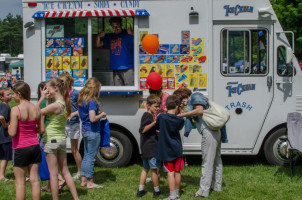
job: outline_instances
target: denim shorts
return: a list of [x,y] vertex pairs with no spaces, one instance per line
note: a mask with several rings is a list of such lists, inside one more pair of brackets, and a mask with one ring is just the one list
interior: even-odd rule
[[160,167],[160,161],[155,158],[156,157],[151,157],[153,158],[143,158],[143,168],[146,169],[156,169]]

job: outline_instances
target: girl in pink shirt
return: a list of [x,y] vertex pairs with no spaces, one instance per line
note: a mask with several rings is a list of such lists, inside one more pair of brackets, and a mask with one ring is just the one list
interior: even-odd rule
[[15,177],[16,195],[16,199],[25,199],[26,195],[26,172],[29,171],[30,182],[32,189],[32,199],[40,199],[40,183],[39,179],[38,170],[39,164],[42,160],[40,147],[37,135],[37,133],[42,133],[41,126],[40,109],[30,102],[30,88],[28,84],[24,82],[18,82],[12,89],[14,93],[13,96],[14,99],[19,105],[12,108],[11,113],[11,119],[10,124],[8,128],[9,135],[14,138],[12,139],[13,147],[13,169]]

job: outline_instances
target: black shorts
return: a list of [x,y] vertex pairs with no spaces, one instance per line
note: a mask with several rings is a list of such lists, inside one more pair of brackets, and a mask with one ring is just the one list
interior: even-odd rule
[[30,165],[31,164],[39,163],[42,161],[40,145],[36,145],[32,146],[23,148],[15,149],[13,151],[13,166],[20,167],[25,167]]
[[4,160],[8,161],[12,160],[12,142],[10,142],[6,143],[0,144],[0,160]]

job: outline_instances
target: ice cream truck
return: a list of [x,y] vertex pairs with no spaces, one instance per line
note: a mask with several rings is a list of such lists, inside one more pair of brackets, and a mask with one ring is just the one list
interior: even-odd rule
[[[245,155],[256,155],[262,151],[270,164],[281,165],[287,163],[286,150],[286,124],[288,112],[302,112],[302,73],[294,54],[294,42],[287,39],[287,35],[294,38],[293,33],[289,31],[283,31],[269,0],[256,0],[252,1],[240,0],[126,0],[119,1],[103,0],[67,0],[63,1],[53,0],[23,0],[24,48],[25,81],[31,86],[33,101],[38,97],[36,93],[39,82],[56,77],[65,70],[71,73],[75,80],[75,87],[80,91],[88,77],[97,77],[102,84],[101,95],[101,110],[107,113],[111,131],[111,148],[100,148],[97,160],[97,165],[109,167],[126,166],[134,155],[139,154],[139,129],[141,117],[146,110],[146,99],[149,94],[146,78],[150,72],[159,72],[163,78],[163,90],[171,94],[180,86],[185,86],[194,91],[199,91],[212,100],[222,105],[229,110],[231,117],[226,125],[228,138],[228,143],[222,143],[222,154]],[[103,30],[107,33],[112,32],[109,22],[110,17],[122,17],[124,29],[133,28],[134,42],[134,84],[129,86],[113,86],[112,73],[109,69],[110,59],[110,49],[96,47],[96,36]],[[188,138],[183,137],[183,149],[185,154],[201,154],[201,136],[195,128]],[[150,33],[158,37],[159,43],[158,51],[154,54],[147,53],[142,46],[142,38]]]

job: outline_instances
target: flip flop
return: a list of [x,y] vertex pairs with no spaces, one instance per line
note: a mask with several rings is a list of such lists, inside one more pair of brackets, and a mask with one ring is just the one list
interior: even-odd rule
[[11,181],[11,180],[4,177],[0,179],[1,182],[7,182]]
[[60,184],[58,189],[61,190],[65,187],[67,183],[65,182],[67,181],[63,182],[64,183]]
[[41,191],[50,193],[52,191],[45,188],[43,187],[42,186]]
[[89,189],[99,189],[104,187],[101,185],[97,185],[91,188],[86,188]]

